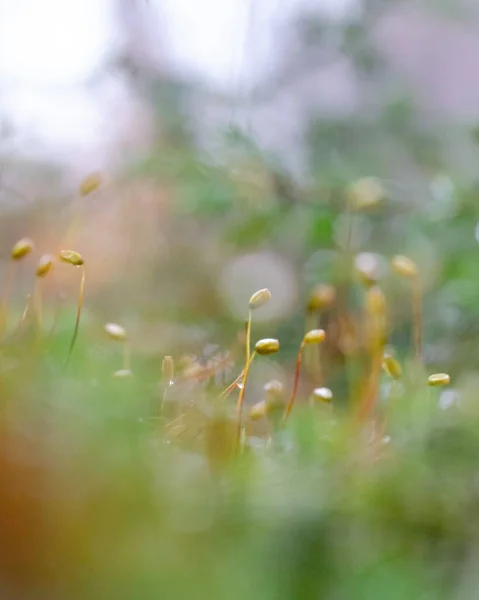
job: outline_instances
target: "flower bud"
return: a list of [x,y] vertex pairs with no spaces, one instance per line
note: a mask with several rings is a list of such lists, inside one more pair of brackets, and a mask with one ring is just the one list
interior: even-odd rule
[[265,401],[268,414],[269,413],[274,411],[279,408],[283,409],[285,404],[284,392],[284,388],[283,384],[279,381],[275,380],[271,380],[264,385],[263,389],[265,396]]
[[53,266],[53,256],[50,254],[44,254],[41,258],[38,264],[36,272],[37,277],[44,277],[52,270]]
[[122,342],[126,340],[127,336],[125,329],[121,326],[115,323],[107,323],[104,327],[105,331],[111,339]]
[[364,252],[357,255],[355,258],[354,264],[356,272],[361,283],[366,286],[374,285],[381,278],[380,267],[380,263],[376,254],[368,252]]
[[255,346],[255,353],[262,355],[267,355],[275,353],[279,350],[280,346],[278,339],[269,338],[265,338],[258,341]]
[[266,416],[267,408],[266,403],[265,401],[261,401],[252,406],[249,412],[249,417],[253,420],[259,420],[265,416]]
[[431,375],[430,375],[428,379],[428,385],[432,387],[442,386],[447,385],[450,383],[450,378],[449,374],[445,373],[436,373]]
[[11,256],[12,260],[20,260],[26,256],[34,249],[34,245],[33,241],[29,238],[22,238],[14,245],[11,252]]
[[271,293],[268,288],[264,288],[254,293],[251,297],[249,301],[249,309],[252,310],[259,308],[266,304],[271,298]]
[[97,172],[98,173],[93,173],[89,175],[80,183],[79,190],[80,196],[86,196],[95,191],[100,187],[102,181],[101,174]]
[[374,177],[364,177],[352,183],[346,191],[347,200],[350,208],[357,211],[364,210],[377,206],[385,197],[385,191],[380,181]]
[[394,271],[399,275],[410,278],[416,277],[418,273],[417,267],[415,263],[409,258],[405,256],[401,255],[397,255],[391,260],[391,265]]
[[326,338],[326,332],[322,329],[314,329],[309,331],[304,335],[303,342],[305,344],[317,344],[323,342]]
[[311,396],[313,400],[326,403],[331,403],[333,399],[333,393],[329,388],[325,387],[320,387],[314,389]]
[[392,354],[386,353],[383,358],[382,365],[383,368],[389,376],[393,379],[399,379],[402,374],[402,368],[399,362]]
[[317,311],[321,310],[330,306],[335,300],[336,296],[336,292],[334,287],[328,284],[318,284],[312,290],[308,299],[307,308],[309,312]]
[[66,263],[68,263],[74,266],[83,266],[84,262],[83,258],[80,253],[72,250],[61,250],[59,256],[60,260]]

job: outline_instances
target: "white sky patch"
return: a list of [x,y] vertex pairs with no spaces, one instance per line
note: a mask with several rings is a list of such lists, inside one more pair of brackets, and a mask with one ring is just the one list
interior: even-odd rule
[[[114,18],[115,0],[0,0],[0,116],[10,122],[23,142],[24,151],[35,154],[44,151],[50,154],[53,146],[58,155],[65,151],[64,160],[76,160],[69,154],[76,145],[84,153],[90,145],[97,152],[107,122],[113,127],[119,120],[112,122],[112,105],[100,94],[87,88],[84,84],[102,64],[115,43]],[[284,49],[276,32],[301,7],[326,8],[338,14],[356,4],[356,0],[200,0],[149,0],[149,6],[156,8],[159,16],[158,35],[174,67],[183,72],[191,74],[224,91],[243,93],[252,82],[257,82],[282,57]]]
[[228,83],[236,74],[241,62],[240,48],[245,34],[251,0],[202,0],[201,7],[194,8],[191,0],[157,0],[155,3],[158,7],[164,25],[163,30],[165,37],[164,43],[175,65],[182,70],[200,76],[206,76],[210,81]]
[[177,68],[198,75],[210,83],[233,92],[238,86],[258,81],[276,61],[284,57],[280,34],[282,26],[302,9],[327,12],[330,16],[339,18],[353,11],[357,5],[357,0],[203,0],[196,2],[189,0],[152,0],[164,23],[165,43]]
[[111,0],[0,0],[0,85],[30,84],[40,86],[74,84],[83,81],[92,73],[108,50],[111,40]]

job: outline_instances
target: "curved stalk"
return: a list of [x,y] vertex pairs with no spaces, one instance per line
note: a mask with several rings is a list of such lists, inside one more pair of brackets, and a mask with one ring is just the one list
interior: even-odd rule
[[[308,373],[312,380],[316,382],[316,378],[319,386],[321,376],[321,372],[316,373],[316,369],[319,364],[319,348],[312,346],[306,353],[304,357],[304,365]],[[318,322],[317,314],[307,311],[305,322],[306,326],[305,329],[305,333],[308,331],[317,327],[317,320]]]
[[314,345],[322,343],[326,338],[325,330],[319,329],[312,329],[305,334],[301,342],[297,355],[295,373],[292,393],[285,410],[283,417],[283,421],[286,421],[290,414],[295,400],[299,383],[299,379],[301,367],[303,352],[306,345]]
[[378,398],[380,379],[382,360],[382,348],[380,347],[373,352],[372,358],[371,371],[365,386],[365,392],[359,408],[359,418],[360,422],[364,421],[373,411]]
[[17,330],[21,332],[24,328],[32,306],[32,296],[30,293],[27,297],[27,300],[25,308],[22,314],[22,316],[18,324],[18,326]]
[[283,421],[286,421],[290,414],[292,410],[296,396],[299,383],[300,372],[301,368],[302,358],[303,352],[305,345],[304,339],[302,341],[297,355],[295,372],[294,376],[293,389],[289,400],[284,413]]
[[[234,390],[237,386],[237,385],[241,380],[244,376],[245,372],[245,368],[241,372],[235,379],[231,384],[229,384],[227,388],[220,394],[219,399],[224,399],[230,395]],[[248,369],[253,359],[255,353],[252,353],[254,354],[250,356],[248,363]]]
[[237,448],[240,444],[242,425],[243,410],[245,391],[251,365],[256,355],[256,351],[253,351],[244,370],[243,382],[240,390],[238,398],[236,411],[237,417]]
[[82,274],[80,282],[79,293],[78,298],[76,318],[74,331],[72,339],[69,348],[65,364],[67,366],[71,357],[72,352],[77,338],[79,327],[83,301],[85,281],[85,274],[86,274],[84,265],[79,265],[82,270]]
[[250,359],[251,349],[251,335],[252,317],[252,313],[251,309],[249,309],[247,322],[246,329],[245,355],[245,369],[248,364]]

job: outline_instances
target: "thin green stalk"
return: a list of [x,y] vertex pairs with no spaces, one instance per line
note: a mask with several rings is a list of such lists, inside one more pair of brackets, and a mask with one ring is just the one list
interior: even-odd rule
[[79,290],[76,319],[74,331],[72,339],[69,348],[65,364],[67,366],[71,357],[72,352],[77,338],[79,327],[83,301],[85,281],[85,270],[84,265],[81,265],[82,273]]
[[238,398],[236,411],[237,417],[237,448],[239,448],[241,437],[242,423],[243,411],[245,392],[249,374],[250,368],[256,354],[254,350],[245,366],[243,379]]

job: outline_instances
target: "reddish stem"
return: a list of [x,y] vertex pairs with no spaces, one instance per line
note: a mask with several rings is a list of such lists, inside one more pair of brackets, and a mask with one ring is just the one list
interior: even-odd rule
[[303,352],[304,346],[304,340],[301,344],[297,355],[295,372],[292,393],[284,413],[283,420],[286,421],[290,414],[295,400],[299,383],[299,379]]
[[382,354],[381,347],[379,347],[372,359],[372,365],[371,372],[366,385],[366,392],[365,394],[359,410],[359,418],[362,422],[373,410],[377,399],[381,369],[382,361]]

